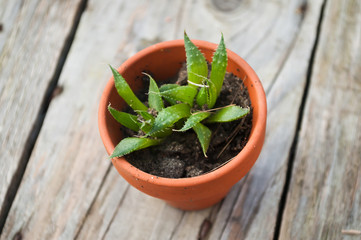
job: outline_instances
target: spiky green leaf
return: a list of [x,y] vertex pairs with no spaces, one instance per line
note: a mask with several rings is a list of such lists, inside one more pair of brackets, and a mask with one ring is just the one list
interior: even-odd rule
[[119,142],[117,146],[115,148],[110,158],[120,157],[128,154],[134,151],[146,148],[152,146],[157,145],[161,143],[162,139],[139,138],[136,137],[128,137],[130,138],[125,138]]
[[[176,84],[165,84],[161,86],[160,87],[159,89],[162,95],[162,92],[165,92],[169,90],[173,90],[172,89],[180,87],[180,85]],[[178,104],[177,103],[177,101],[172,99],[173,98],[166,98],[164,99],[168,102],[172,105]]]
[[136,111],[139,115],[143,117],[144,120],[150,123],[153,123],[155,118],[154,116],[146,111]]
[[110,112],[114,119],[125,127],[137,132],[139,129],[141,124],[137,121],[137,116],[127,113],[119,111],[113,108],[109,105],[108,107],[108,111]]
[[159,87],[160,92],[162,92],[175,88],[179,87],[181,85],[175,84],[164,84]]
[[142,122],[141,127],[140,125],[140,130],[147,134],[151,129],[152,128],[152,124],[148,122]]
[[193,129],[196,133],[199,141],[200,143],[205,157],[207,157],[206,153],[208,149],[210,142],[212,133],[210,129],[204,125],[200,123],[197,123],[193,128]]
[[210,81],[214,84],[216,89],[217,95],[218,96],[221,90],[223,83],[226,71],[228,61],[226,47],[224,41],[223,34],[222,34],[220,42],[213,56],[211,72],[210,77]]
[[180,120],[180,119],[189,117],[190,115],[190,107],[188,104],[183,103],[179,104],[178,104],[165,108],[159,112],[155,120],[152,128],[149,132],[148,135],[152,136],[158,133],[159,132],[164,130],[169,127],[173,126],[173,124]]
[[207,105],[207,101],[208,95],[207,88],[205,87],[201,87],[196,97],[196,103],[201,107],[205,105],[206,103]]
[[[155,117],[151,114],[146,111],[137,111],[137,113],[142,117],[140,118],[142,123],[140,127],[140,128],[144,133],[148,133],[152,127],[154,123]],[[144,119],[141,119],[142,118]]]
[[152,137],[163,138],[172,134],[173,132],[172,127],[168,127],[164,129],[156,132],[154,133],[152,133]]
[[192,128],[197,124],[199,123],[211,115],[211,113],[209,112],[197,112],[193,114],[188,118],[183,126],[179,131],[186,131]]
[[228,122],[236,120],[241,118],[247,115],[250,111],[250,109],[248,108],[243,108],[239,106],[234,105],[230,105],[217,111],[214,115],[210,116],[207,120],[208,123],[221,122]]
[[122,76],[120,75],[118,71],[111,66],[110,67],[111,69],[113,74],[115,85],[116,88],[118,93],[133,110],[147,110],[147,107],[137,98],[132,90],[128,84]]
[[158,87],[155,81],[149,74],[145,73],[144,74],[148,76],[150,81],[149,88],[148,97],[148,101],[149,107],[154,109],[157,111],[161,111],[164,107],[164,106],[160,92]]
[[213,108],[213,107],[215,104],[218,96],[217,94],[217,90],[215,84],[212,83],[214,82],[208,81],[208,85],[209,87],[207,89],[207,104],[209,109]]
[[200,51],[191,41],[187,35],[185,31],[184,34],[184,40],[186,55],[187,69],[188,77],[188,81],[190,85],[197,88],[194,84],[200,84],[205,81],[208,75],[208,68],[207,63],[204,56]]
[[[166,128],[153,134],[152,133],[152,137],[162,138],[168,136],[173,132],[171,127],[167,127],[169,128]],[[145,122],[143,122],[140,128],[145,134],[148,134],[150,130],[151,130],[153,125],[149,123]]]
[[189,104],[191,106],[193,106],[194,99],[197,93],[197,89],[187,85],[188,86],[180,86],[164,91],[161,92],[161,94],[165,99],[171,103],[177,102],[178,101]]

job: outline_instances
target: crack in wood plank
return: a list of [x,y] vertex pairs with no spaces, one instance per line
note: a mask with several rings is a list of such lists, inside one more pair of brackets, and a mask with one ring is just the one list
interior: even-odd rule
[[[230,209],[227,211],[222,211],[228,213],[225,215],[227,215],[224,222],[222,222],[223,225],[220,231],[219,232],[219,238],[223,235],[226,228],[227,224],[229,221],[231,217],[232,213],[232,208],[228,208]],[[244,187],[238,187],[237,185],[240,184],[239,182],[236,186],[232,187],[234,188],[230,191],[232,191],[229,195],[230,195],[231,195],[233,191],[234,191],[238,197],[234,198],[233,203],[228,205],[230,206],[234,206],[238,200],[241,194],[240,194],[243,188]],[[231,201],[233,197],[229,196],[228,199],[225,200],[223,200],[222,204],[223,206],[224,201],[227,201],[229,198]],[[245,176],[244,180],[240,180],[242,181],[246,181],[248,176],[249,175]],[[221,212],[220,209],[219,212]],[[229,204],[224,204],[227,205]]]
[[107,171],[103,178],[95,196],[93,199],[93,201],[90,205],[86,213],[81,221],[79,228],[79,229],[75,235],[74,239],[78,239],[79,234],[81,231],[85,223],[85,222],[91,211],[94,206],[96,198],[98,197],[103,186],[106,180],[106,179],[109,175],[109,173],[112,167],[112,164],[110,163]]
[[[75,12],[73,20],[73,24],[70,28],[68,35],[65,40],[58,59],[57,64],[48,86],[45,91],[45,94],[41,102],[40,107],[32,127],[26,139],[24,147],[21,155],[18,161],[16,170],[15,170],[4,198],[4,202],[1,207],[0,216],[0,235],[1,235],[7,216],[9,212],[27,166],[27,164],[31,155],[42,126],[48,108],[52,99],[52,95],[56,86],[66,58],[70,50],[71,45],[73,41],[77,27],[80,21],[81,15],[85,8],[87,0],[83,0],[78,6],[78,8]],[[23,6],[23,1],[21,1],[19,9],[21,10]]]
[[[249,195],[252,196],[257,196],[264,190],[259,188],[261,183],[265,184],[261,179],[268,179],[266,183],[273,182],[267,190],[267,196],[263,199],[269,199],[271,194],[273,196],[272,201],[262,201],[260,210],[263,214],[257,214],[255,222],[258,223],[252,225],[247,234],[247,239],[261,239],[274,237],[274,225],[270,224],[273,220],[269,213],[275,211],[277,216],[279,199],[274,203],[270,203],[275,200],[274,192],[282,192],[287,166],[287,161],[291,147],[292,140],[296,131],[296,127],[297,117],[299,113],[294,106],[301,102],[305,82],[307,75],[307,69],[315,37],[321,3],[321,1],[313,2],[308,12],[305,12],[304,23],[300,27],[300,32],[297,36],[297,41],[291,54],[273,86],[267,97],[269,109],[268,111],[267,134],[264,148],[258,161],[255,166],[249,174],[259,173],[255,179],[257,183],[251,188],[257,188],[259,193]],[[228,223],[225,231],[220,238],[225,239],[231,236],[237,236],[232,229],[232,224],[241,224],[242,226],[247,224],[246,219],[234,223]],[[238,208],[254,212],[254,206],[242,205]],[[283,109],[288,109],[287,118],[281,117],[282,113],[276,113],[273,111],[283,111]],[[294,123],[286,119],[288,118],[296,119]],[[282,185],[279,190],[273,185]],[[280,141],[285,146],[279,147]],[[290,102],[293,102],[293,107],[290,107]],[[268,209],[268,215],[263,212]],[[217,239],[215,234],[211,239]],[[269,163],[265,165],[266,158]],[[278,142],[279,144],[274,144],[271,142]],[[268,169],[262,172],[262,168]],[[259,226],[263,224],[261,228],[254,227]],[[242,234],[246,234],[244,228]],[[308,49],[302,51],[303,47]],[[270,163],[275,161],[275,165]],[[297,65],[297,69],[293,68]],[[278,136],[276,141],[275,136]],[[282,131],[282,124],[284,127]]]
[[186,212],[184,211],[182,211],[182,214],[180,219],[179,217],[178,223],[177,223],[175,228],[173,229],[170,237],[169,240],[171,240],[175,237],[174,236],[178,229],[180,225],[184,218]]
[[[278,214],[275,229],[273,240],[279,239],[280,232],[282,221],[283,214],[286,204],[287,199],[287,195],[289,191],[290,182],[292,177],[293,164],[299,139],[299,132],[302,125],[303,115],[310,85],[313,67],[315,59],[315,55],[317,51],[317,47],[319,42],[319,37],[323,28],[321,28],[324,15],[324,11],[326,4],[327,0],[324,0],[321,7],[320,12],[317,28],[317,32],[316,36],[312,50],[308,68],[306,82],[299,110],[299,113],[295,135],[290,151],[290,155],[289,156],[287,169],[285,182],[281,197],[279,204]],[[306,2],[300,9],[304,12],[307,7]]]
[[[360,66],[361,58],[360,50],[361,46],[361,5],[359,1],[339,1],[327,0],[325,5],[324,16],[318,47],[315,58],[307,100],[298,144],[295,155],[293,166],[293,176],[291,180],[281,224],[280,239],[287,239],[296,237],[300,239],[351,239],[351,236],[342,236],[342,229],[360,229],[361,216],[359,208],[361,200],[360,189],[356,187],[360,184],[360,150],[361,126],[359,114],[360,92],[359,83],[361,70]],[[336,109],[339,114],[334,114]]]
[[[125,190],[122,196],[122,197],[118,203],[116,210],[114,212],[113,216],[112,216],[102,237],[101,238],[101,239],[105,239],[105,238],[108,233],[111,226],[112,225],[115,218],[120,208],[123,203],[127,193],[128,193],[129,189],[130,189],[130,185],[128,185]],[[95,197],[94,200],[96,199]]]
[[[265,201],[265,188],[271,192],[277,192],[270,197],[278,203],[278,188],[273,186],[282,181],[278,176],[286,172],[286,168],[278,165],[274,167],[272,161],[266,164],[262,162],[255,166],[256,170],[251,173],[252,179],[248,184],[254,184],[248,189],[243,189],[241,184],[236,186],[224,201],[220,210],[214,210],[219,206],[199,212],[184,212],[168,207],[160,201],[136,193],[134,189],[128,189],[126,195],[117,196],[118,191],[127,183],[120,181],[110,181],[108,176],[121,178],[113,170],[109,173],[100,166],[97,170],[92,169],[86,174],[81,171],[77,172],[80,176],[69,178],[65,173],[72,170],[73,166],[68,162],[56,165],[66,170],[60,171],[48,170],[55,176],[36,176],[51,187],[56,180],[63,181],[64,186],[69,188],[68,194],[72,197],[79,196],[71,193],[80,191],[84,199],[73,199],[61,201],[57,205],[48,203],[57,199],[57,193],[52,192],[47,195],[48,199],[43,208],[30,206],[35,214],[34,219],[29,219],[28,216],[23,217],[17,214],[16,210],[20,211],[25,204],[25,200],[32,193],[23,189],[21,198],[18,202],[12,216],[20,225],[24,222],[28,222],[30,230],[25,228],[23,233],[24,237],[31,236],[55,237],[71,238],[76,235],[78,239],[88,239],[89,237],[104,236],[104,225],[107,232],[106,237],[128,237],[138,239],[144,239],[144,235],[132,232],[136,226],[134,222],[139,221],[138,231],[144,232],[146,238],[150,232],[153,239],[164,235],[166,239],[171,235],[173,239],[179,239],[183,237],[196,238],[197,231],[206,217],[212,216],[216,211],[215,223],[211,229],[210,239],[226,238],[230,220],[235,207],[233,205],[240,208],[244,207],[243,211],[249,211],[243,218],[247,220],[255,209],[264,214],[263,219],[259,219],[260,214],[255,214],[253,223],[247,233],[248,238],[256,237],[255,230],[259,231],[259,225],[262,228],[258,236],[274,236],[271,228],[273,219],[276,215],[270,217],[265,215],[270,213],[274,207],[269,201]],[[81,129],[83,136],[97,137],[96,133],[87,135],[85,132],[93,131],[96,124],[84,120],[83,118],[92,116],[97,111],[92,108],[83,110],[83,105],[78,101],[93,101],[95,87],[100,88],[99,79],[105,79],[106,75],[99,69],[94,70],[97,66],[94,62],[105,56],[113,56],[114,51],[108,47],[100,48],[107,53],[101,55],[94,50],[94,45],[98,48],[99,42],[120,49],[114,58],[118,63],[124,60],[136,50],[145,46],[145,43],[170,39],[174,34],[174,24],[165,24],[160,13],[167,7],[163,4],[143,6],[141,2],[133,1],[116,5],[117,10],[95,1],[90,1],[91,5],[84,18],[84,28],[79,29],[77,35],[79,43],[74,45],[74,52],[66,60],[76,66],[75,60],[84,60],[89,52],[96,53],[91,56],[97,59],[86,67],[86,72],[69,65],[63,72],[64,93],[54,100],[52,112],[49,113],[53,120],[57,117],[53,112],[63,108],[68,103],[65,98],[71,98],[66,92],[76,87],[70,84],[78,78],[72,79],[73,74],[78,77],[85,76],[91,84],[81,85],[89,93],[81,98],[74,98],[76,102],[73,107],[81,109],[72,126],[84,126],[77,123],[84,123],[90,126]],[[202,1],[183,6],[182,11],[188,12],[175,24],[180,25],[184,24],[194,32],[194,37],[211,41],[214,36],[218,37],[219,33],[213,29],[223,27],[225,36],[234,29],[238,29],[237,23],[251,24],[239,17],[238,13],[243,14],[242,8],[237,8],[237,11],[224,15],[218,12],[209,14],[204,8],[206,1]],[[265,73],[261,71],[262,81],[267,85],[272,84],[275,75],[274,66],[278,69],[282,61],[294,63],[300,62],[291,60],[298,57],[303,61],[307,56],[290,56],[284,61],[284,50],[280,47],[289,46],[292,36],[296,38],[301,37],[292,31],[280,31],[281,34],[285,34],[288,40],[278,43],[277,34],[259,46],[250,58],[256,63],[258,58],[267,59],[256,64],[259,71],[271,65],[273,70]],[[255,23],[261,30],[264,23],[278,17],[273,15],[274,11],[267,13],[268,10],[276,10],[281,7],[291,9],[287,1],[273,1],[263,5],[261,2],[253,1],[260,6],[268,5],[258,13],[254,12],[253,17],[261,16],[262,20]],[[237,36],[236,41],[229,41],[229,47],[239,53],[249,50],[254,44],[255,37],[249,28],[242,36]],[[125,32],[118,30],[127,24],[127,12],[131,12],[140,5],[145,9],[134,16],[130,29],[133,40],[129,42],[130,38],[117,37]],[[44,143],[48,134],[58,129],[48,122],[42,135],[43,139],[33,160],[33,165],[31,169],[36,170],[36,165],[41,157],[43,148],[49,145]],[[60,209],[66,208],[67,212],[62,212],[62,218],[56,219],[58,213],[50,214],[51,220],[50,227],[45,225],[43,229],[36,225],[45,213],[53,208]],[[270,107],[280,110],[285,108],[276,97],[279,83],[277,80],[270,91],[271,99]],[[78,170],[82,169],[81,165],[88,163],[89,158],[97,158],[97,154],[90,157],[83,152],[70,159],[77,163]],[[272,131],[268,133],[268,137],[273,134],[277,135],[280,123],[276,121],[277,116],[273,115],[271,121]],[[279,148],[268,142],[267,149],[269,154],[276,157],[269,160],[284,161],[278,158],[279,154],[275,154],[270,150]],[[282,66],[282,73],[277,74],[279,79],[295,76],[291,74],[283,74],[286,68],[291,70],[291,66]],[[117,199],[124,196],[124,205],[114,207],[111,202],[113,198]],[[257,203],[253,204],[250,197],[245,202],[244,192],[265,203],[261,205]],[[95,141],[91,144],[85,144],[85,140],[77,144],[81,146],[83,151],[94,147]],[[74,151],[71,146],[50,144],[50,146],[59,148],[63,151],[70,150]],[[64,139],[70,140],[75,130],[72,128],[65,132]],[[46,167],[51,167],[61,160],[61,154],[56,158],[49,159],[55,163],[49,163]],[[104,11],[107,17],[95,23],[96,15],[101,16]],[[46,191],[46,186],[35,189],[40,192],[33,196],[43,196],[41,191]],[[117,24],[115,28],[111,23],[115,19],[123,19],[121,24]],[[280,142],[285,143],[288,138],[293,140],[292,134],[286,135],[285,139],[281,138]],[[65,206],[71,204],[78,209],[72,212]],[[300,48],[308,53],[311,48],[301,44]],[[216,223],[222,224],[222,235],[218,235],[220,229]],[[138,215],[129,220],[121,218],[131,216],[131,214]],[[161,224],[166,224],[169,229],[160,229]],[[299,16],[289,18],[293,21],[298,21]],[[294,127],[287,120],[283,125]],[[84,33],[87,32],[96,33],[97,37]],[[13,236],[14,230],[8,230],[9,236]],[[187,229],[191,233],[187,235],[183,234]],[[281,97],[290,96],[281,92]],[[292,103],[296,102],[292,107],[298,102],[291,97]],[[280,29],[284,26],[281,24],[275,27]],[[259,196],[257,190],[264,191]],[[292,1],[293,5],[301,1]],[[310,7],[319,7],[316,3]],[[98,180],[89,180],[96,176]],[[56,232],[50,232],[57,226]],[[286,12],[293,16],[294,12]],[[99,161],[93,159],[96,163],[100,165]],[[68,116],[67,120],[75,119]],[[168,35],[166,29],[171,29]],[[284,16],[283,20],[290,20]],[[303,76],[295,75],[299,79]],[[293,109],[286,105],[286,109]],[[82,159],[81,154],[87,156]],[[87,180],[87,184],[80,183]],[[111,215],[111,222],[107,220]],[[111,42],[109,38],[116,39]],[[49,152],[44,154],[49,157]],[[259,197],[264,195],[263,200]],[[224,22],[218,20],[223,18]],[[267,173],[274,174],[273,177]],[[195,8],[200,9],[195,12]],[[265,53],[265,49],[270,51]],[[209,28],[204,27],[208,24]],[[69,110],[72,114],[73,109]],[[240,37],[244,37],[243,41]]]

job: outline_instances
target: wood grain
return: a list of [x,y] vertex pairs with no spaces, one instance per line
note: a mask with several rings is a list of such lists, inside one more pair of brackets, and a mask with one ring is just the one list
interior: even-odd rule
[[[261,237],[272,238],[278,211],[278,206],[286,172],[289,149],[293,139],[297,122],[298,110],[302,97],[310,56],[315,38],[321,2],[314,2],[304,17],[300,11],[303,2],[286,2],[266,3],[260,10],[249,13],[250,9],[254,10],[261,5],[246,6],[241,3],[232,12],[219,10],[217,6],[205,1],[191,2],[187,1],[183,6],[179,24],[181,29],[186,29],[190,36],[202,39],[213,39],[216,43],[219,37],[216,31],[206,30],[205,25],[214,26],[222,30],[225,36],[227,45],[230,49],[248,54],[247,58],[255,61],[256,69],[265,85],[269,89],[274,86],[268,98],[271,117],[268,123],[272,127],[268,127],[268,142],[261,161],[255,168],[253,176],[242,181],[243,184],[237,185],[226,199],[220,211],[213,211],[220,206],[198,212],[186,212],[180,217],[178,212],[175,218],[137,219],[139,226],[138,231],[145,234],[141,236],[135,234],[133,228],[123,228],[124,221],[128,221],[127,226],[134,226],[128,219],[130,208],[123,208],[124,203],[131,200],[132,206],[131,211],[135,216],[139,211],[144,216],[154,215],[154,208],[144,208],[143,202],[137,203],[131,198],[126,197],[123,201],[121,206],[113,209],[118,212],[112,223],[107,236],[122,238],[144,239],[151,234],[152,238],[159,239],[171,237],[171,239],[196,239],[200,228],[205,219],[211,219],[215,222],[211,230],[210,239],[227,238],[231,231],[236,235],[245,229],[233,228],[240,225],[254,232],[252,237]],[[91,223],[98,217],[96,209],[103,209],[107,207],[98,198],[94,201],[102,207],[92,208],[92,214],[88,216],[80,233],[81,239],[86,239],[86,232],[101,231],[104,226],[92,227]],[[262,33],[255,36],[251,27],[246,26],[254,23]],[[239,199],[240,189],[244,189],[241,196],[248,201],[232,205]],[[244,220],[234,216],[242,208],[244,212]],[[269,24],[266,29],[260,27],[267,22],[278,23],[278,25]],[[267,66],[277,66],[270,71],[261,71]],[[105,184],[102,188],[105,192],[113,186]],[[274,49],[277,43],[288,47]],[[274,31],[265,42],[264,36]],[[292,88],[297,88],[297,93],[289,93]],[[256,59],[262,57],[263,63],[257,63]],[[252,217],[256,218],[255,222],[247,223]],[[168,228],[157,228],[163,224],[167,224]],[[158,207],[158,200],[154,200],[154,206]],[[258,17],[260,22],[251,22]],[[294,65],[299,67],[295,72]],[[145,24],[145,28],[153,28]],[[279,15],[278,10],[284,13]],[[290,127],[285,131],[285,126]],[[290,22],[294,24],[292,29]],[[181,38],[180,32],[177,38]],[[247,13],[248,17],[242,16]],[[239,34],[242,29],[243,34]]]
[[[323,0],[306,2],[302,0],[248,1],[230,1],[225,4],[219,0],[183,1],[121,1],[107,0],[103,1],[89,0],[59,80],[59,85],[63,90],[51,103],[20,187],[6,222],[1,239],[11,239],[18,236],[28,239],[198,239],[200,231],[205,239],[273,239],[281,193],[284,186],[290,148],[294,138],[300,106]],[[235,186],[223,202],[211,208],[193,212],[184,212],[169,206],[160,200],[145,195],[130,187],[111,166],[99,137],[97,127],[97,109],[101,93],[110,75],[107,63],[118,66],[131,55],[150,45],[161,41],[181,38],[184,28],[192,38],[218,42],[221,31],[225,36],[227,47],[246,59],[257,72],[267,92],[268,110],[267,134],[264,149],[255,166],[248,175]],[[33,64],[43,64],[42,56],[30,52],[28,56],[36,56]],[[10,63],[6,62],[6,67],[13,71]],[[342,227],[352,228],[357,226],[350,224]],[[205,227],[205,221],[209,221],[209,227]],[[40,16],[49,14],[39,12]],[[45,44],[53,44],[51,40]]]
[[[107,64],[118,66],[126,59],[141,48],[162,40],[173,39],[173,31],[167,31],[174,25],[166,25],[166,19],[160,14],[156,14],[160,18],[152,19],[157,11],[169,11],[170,7],[166,5],[162,7],[139,1],[89,1],[85,12],[82,17],[72,48],[66,60],[58,85],[63,88],[62,93],[52,100],[40,134],[30,159],[22,182],[6,222],[1,239],[11,239],[15,236],[20,236],[25,239],[71,239],[77,237],[86,217],[91,214],[90,208],[99,192],[102,185],[107,183],[104,179],[111,163],[106,154],[98,133],[97,118],[98,102],[105,85],[111,74]],[[136,30],[145,20],[151,26],[158,26],[157,32],[153,33],[145,40],[143,36],[146,32]],[[110,219],[115,218],[112,206],[107,205]],[[122,199],[122,194],[127,192],[124,188],[111,193],[118,194]],[[105,221],[105,228],[99,232],[106,234],[108,225]],[[108,232],[109,236],[113,236],[114,232]],[[143,198],[147,198],[142,194],[138,193]],[[154,25],[154,21],[161,22]],[[130,213],[131,209],[125,208]],[[178,9],[174,9],[175,15]],[[144,200],[136,200],[140,203]],[[164,203],[157,200],[162,205]]]
[[[33,143],[34,134],[39,127],[37,119],[48,87],[53,79],[59,59],[73,25],[80,1],[43,1],[33,0],[24,2],[18,1],[6,1],[0,0],[0,21],[2,28],[0,35],[0,148],[1,155],[0,160],[0,206],[1,218],[3,218],[10,205],[9,196],[15,194],[17,185],[13,183],[19,181],[13,178],[21,178],[21,173],[27,162],[27,155]],[[1,224],[5,219],[0,219]]]
[[[209,239],[273,239],[281,194],[284,186],[290,150],[295,134],[299,110],[307,77],[307,73],[313,45],[316,37],[317,27],[322,1],[312,1],[298,24],[299,28],[289,48],[283,48],[286,58],[280,65],[269,85],[267,97],[268,105],[268,117],[265,143],[261,154],[255,165],[248,175],[232,191],[237,194],[230,194],[220,209],[221,215],[216,219],[215,226]],[[298,13],[304,7],[304,2],[296,8],[294,4],[290,3],[294,8],[286,8],[292,13]],[[284,12],[286,16],[290,15]]]
[[358,238],[346,233],[361,231],[361,119],[360,115],[361,87],[361,1],[340,1],[330,0],[327,1],[319,44],[317,51],[301,132],[293,169],[293,174],[282,223],[280,239],[353,239]]

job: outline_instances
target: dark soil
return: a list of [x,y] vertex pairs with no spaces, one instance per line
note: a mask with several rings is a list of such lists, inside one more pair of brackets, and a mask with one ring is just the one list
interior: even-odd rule
[[[212,171],[230,160],[241,151],[246,144],[252,127],[252,111],[247,116],[239,120],[227,123],[213,124],[206,125],[212,130],[212,139],[207,154],[207,158],[204,156],[196,135],[194,131],[190,130],[184,133],[175,132],[171,135],[160,145],[134,152],[126,156],[126,159],[134,166],[145,172],[161,177],[174,178],[194,177]],[[227,72],[225,78],[222,90],[215,107],[221,107],[231,104],[235,104],[244,107],[252,107],[247,89],[243,84],[243,81],[231,73]],[[187,75],[186,68],[182,67],[176,78],[170,79],[170,82],[176,82],[181,85],[187,84]],[[130,136],[136,134],[128,130],[124,130],[126,135]]]

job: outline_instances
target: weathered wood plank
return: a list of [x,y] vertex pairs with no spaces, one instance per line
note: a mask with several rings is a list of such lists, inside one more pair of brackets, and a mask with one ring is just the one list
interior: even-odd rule
[[22,169],[27,161],[27,156],[33,136],[34,129],[38,129],[37,119],[46,91],[54,76],[62,50],[71,31],[81,1],[41,1],[37,0],[25,1],[7,1],[0,0],[0,21],[1,25],[0,38],[0,150],[1,154],[0,161],[0,218],[1,226],[10,205],[9,198],[15,194],[16,188],[16,178],[20,178]]
[[[178,29],[186,29],[192,37],[202,39],[211,39],[217,43],[219,36],[212,26],[217,26],[224,34],[229,48],[247,55],[247,60],[254,61],[255,68],[268,90],[274,84],[274,90],[270,92],[269,99],[270,109],[277,108],[271,115],[268,133],[270,139],[260,164],[256,165],[252,178],[245,179],[241,185],[237,185],[226,199],[220,211],[216,217],[213,210],[217,207],[198,212],[185,212],[179,220],[179,213],[173,213],[178,217],[172,218],[158,218],[152,221],[146,218],[141,221],[137,218],[139,226],[138,231],[145,234],[141,236],[135,234],[133,228],[119,227],[127,222],[127,226],[133,226],[128,217],[121,216],[128,216],[130,210],[134,214],[140,212],[145,216],[152,214],[155,209],[149,208],[144,209],[142,202],[136,203],[134,199],[126,197],[121,207],[113,208],[118,211],[117,216],[112,222],[103,224],[111,224],[108,235],[123,238],[143,239],[151,233],[154,239],[160,239],[164,236],[174,239],[196,239],[200,228],[204,220],[208,218],[212,220],[217,217],[211,235],[211,239],[228,236],[232,225],[238,224],[246,226],[247,218],[240,220],[229,214],[243,208],[246,216],[256,215],[256,221],[248,225],[253,232],[264,228],[257,236],[265,236],[272,238],[276,220],[280,196],[283,187],[289,149],[293,139],[297,120],[298,108],[300,104],[304,87],[308,65],[316,32],[320,7],[320,1],[313,3],[306,15],[302,15],[302,2],[298,1],[289,2],[285,1],[270,2],[266,4],[258,2],[251,6],[243,2],[233,7],[233,11],[222,12],[216,6],[204,1],[192,2],[188,1],[183,5]],[[96,210],[106,208],[97,197],[95,201],[99,206],[92,208],[92,213],[87,218],[80,234],[80,239],[86,239],[86,232],[99,231],[105,227],[92,228],[92,222],[99,217]],[[247,199],[248,204],[232,205],[238,198],[240,189],[243,189],[243,198]],[[250,27],[259,16],[255,24],[259,27],[256,35],[252,34],[254,30]],[[263,195],[268,197],[252,204],[251,201]],[[132,202],[132,208],[124,209],[123,205],[128,201]],[[158,29],[153,25],[143,24],[144,29]],[[105,192],[113,186],[105,184],[101,190]],[[296,95],[290,94],[289,89],[298,88]],[[166,223],[170,227],[157,229],[153,226],[160,226]],[[261,11],[250,13],[250,9],[256,9],[261,7]],[[246,194],[245,185],[249,185],[251,192]],[[158,200],[154,200],[154,205],[159,209]],[[294,126],[285,132],[285,126]],[[261,28],[265,23],[269,23],[265,29]],[[181,38],[181,33],[176,33],[177,38]],[[261,205],[263,210],[257,210]],[[300,49],[294,50],[295,45]],[[263,39],[268,35],[267,41]],[[272,187],[273,182],[278,183]],[[288,25],[293,22],[293,27]],[[263,62],[258,62],[258,57]],[[295,70],[295,65],[300,68]],[[284,12],[280,16],[279,11]]]
[[[76,37],[59,82],[64,89],[63,93],[56,98],[52,102],[20,188],[4,228],[3,239],[11,238],[20,232],[25,239],[71,239],[75,237],[80,239],[97,238],[122,238],[143,239],[152,238],[195,239],[205,218],[215,220],[210,237],[214,239],[242,234],[244,225],[247,229],[244,234],[249,238],[256,236],[267,238],[272,237],[277,216],[277,209],[286,170],[286,161],[294,133],[297,117],[297,112],[305,80],[305,75],[314,39],[321,1],[313,1],[305,16],[300,9],[304,1],[232,1],[233,7],[224,8],[219,1],[188,1],[176,2],[154,1],[90,1],[81,21]],[[186,29],[191,37],[219,42],[219,32],[223,31],[228,47],[246,58],[256,70],[269,93],[268,97],[270,117],[265,150],[251,174],[233,189],[217,214],[218,206],[198,212],[183,212],[165,205],[162,201],[147,196],[126,185],[113,168],[108,172],[109,163],[97,132],[96,112],[100,95],[110,74],[106,64],[110,63],[117,66],[133,53],[153,43],[182,37],[182,29]],[[298,88],[294,94],[288,90],[293,88]]]
[[171,207],[162,201],[145,195],[132,187],[123,179],[119,175],[115,169],[111,169],[99,194],[86,219],[84,224],[78,234],[77,239],[91,239],[89,238],[102,239],[168,239],[172,236],[172,232],[176,227],[177,223],[181,221],[183,215],[182,211]]
[[[144,47],[159,41],[174,38],[173,31],[174,22],[167,25],[167,19],[158,12],[173,10],[176,19],[178,9],[171,7],[172,3],[163,6],[143,1],[90,1],[83,16],[73,45],[65,64],[59,83],[64,91],[52,101],[22,182],[5,225],[1,239],[10,239],[16,236],[21,236],[25,239],[73,239],[81,229],[84,218],[92,213],[89,209],[95,198],[111,163],[106,155],[98,133],[97,118],[98,102],[110,73],[107,63],[117,66],[132,54]],[[136,30],[146,21],[150,26],[158,26],[157,35],[151,32]],[[120,198],[126,193],[125,188],[112,190],[112,196],[107,196],[110,203],[117,200],[110,197],[118,194]],[[111,205],[106,205],[105,215],[112,219],[115,212]],[[100,234],[108,232],[106,224],[105,228],[100,230]],[[135,202],[145,201],[146,197],[139,193],[144,199]],[[164,205],[161,201],[150,198],[159,202],[159,204]],[[112,231],[109,236],[114,235]]]
[[[293,176],[282,222],[280,239],[359,239],[361,235],[361,130],[361,117],[360,113],[361,93],[361,4],[359,0],[345,1],[328,0],[326,6],[322,28],[304,116],[296,156],[294,161]],[[350,233],[357,233],[356,238]]]
[[[285,47],[288,53],[284,53],[286,58],[280,65],[268,91],[267,97],[268,105],[268,118],[265,144],[260,157],[247,177],[241,181],[241,184],[232,190],[240,193],[233,195],[234,199],[227,199],[220,210],[222,213],[216,221],[210,239],[273,239],[280,199],[284,184],[289,154],[296,129],[298,115],[307,76],[307,71],[314,41],[316,36],[318,22],[322,1],[313,1],[308,4],[307,11],[303,11],[305,5],[300,1],[298,5],[290,3],[293,7],[284,13],[286,16],[292,13],[300,13],[304,14],[298,25],[299,29],[292,43]],[[230,213],[225,215],[223,211]],[[277,30],[276,26],[273,31]],[[278,37],[282,38],[282,34]]]
[[19,12],[21,8],[21,2],[19,1],[14,1],[0,0],[0,54],[2,51],[3,47],[7,41],[8,39],[9,34],[10,34],[17,16],[19,15]]

